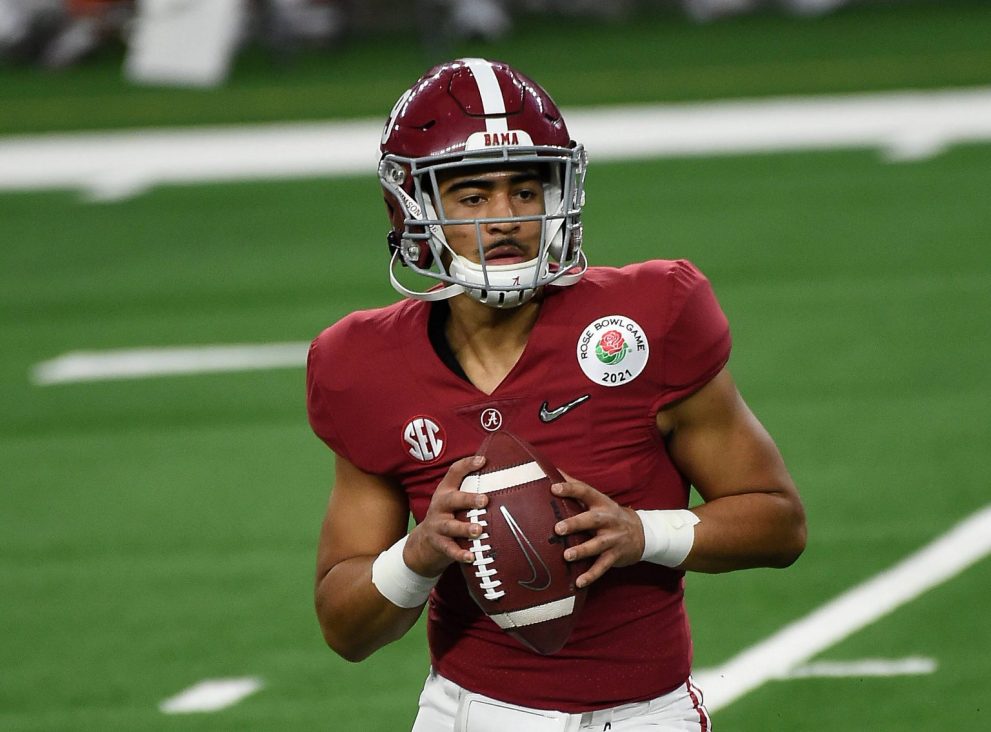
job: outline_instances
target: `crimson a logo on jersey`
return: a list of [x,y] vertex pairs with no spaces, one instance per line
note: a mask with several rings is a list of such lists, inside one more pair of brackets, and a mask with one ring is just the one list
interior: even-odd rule
[[422,462],[428,463],[437,460],[441,455],[446,445],[446,435],[438,423],[428,416],[421,416],[413,417],[406,425],[403,431],[403,438],[409,455]]

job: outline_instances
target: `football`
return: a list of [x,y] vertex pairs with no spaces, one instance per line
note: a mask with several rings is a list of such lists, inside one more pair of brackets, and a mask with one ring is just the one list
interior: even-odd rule
[[483,442],[477,453],[487,458],[484,468],[468,475],[461,484],[461,491],[488,494],[489,501],[485,508],[461,512],[458,518],[480,524],[484,531],[478,538],[459,542],[474,554],[474,562],[461,565],[470,595],[490,619],[528,648],[540,654],[552,654],[561,649],[568,639],[585,599],[585,590],[576,588],[575,579],[591,565],[589,561],[565,562],[563,555],[565,548],[584,542],[590,535],[578,534],[562,537],[553,533],[556,522],[585,511],[583,505],[574,499],[554,496],[550,490],[552,484],[564,480],[559,472],[528,443],[509,432],[502,430],[491,433]]

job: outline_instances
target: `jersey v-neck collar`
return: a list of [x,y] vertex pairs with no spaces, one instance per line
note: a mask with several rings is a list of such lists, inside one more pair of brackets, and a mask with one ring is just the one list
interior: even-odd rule
[[[449,371],[469,388],[485,395],[470,379],[457,359],[446,337],[445,326],[450,313],[450,305],[442,300],[429,303],[426,328],[429,343],[436,356]],[[531,350],[531,341],[538,332],[548,325],[550,318],[551,304],[557,292],[543,293],[543,301],[535,323],[529,334],[527,342],[520,357],[489,397],[493,397],[513,380]]]
[[427,326],[427,333],[431,346],[442,363],[457,377],[470,384],[470,380],[455,355],[446,337],[445,326],[450,314],[450,306],[445,300],[430,303]]

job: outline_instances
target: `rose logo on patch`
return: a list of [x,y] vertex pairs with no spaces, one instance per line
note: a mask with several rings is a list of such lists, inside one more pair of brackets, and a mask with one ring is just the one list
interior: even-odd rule
[[625,340],[620,332],[616,330],[609,330],[600,339],[595,348],[596,357],[600,361],[605,364],[611,365],[619,363],[626,355],[629,348]]
[[583,330],[576,345],[576,356],[582,371],[592,382],[605,387],[617,387],[630,383],[642,373],[649,360],[650,343],[644,330],[635,320],[623,315],[609,315],[598,318],[587,325]]

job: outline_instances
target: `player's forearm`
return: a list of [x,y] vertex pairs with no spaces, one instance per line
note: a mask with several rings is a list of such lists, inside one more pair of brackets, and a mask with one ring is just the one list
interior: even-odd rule
[[804,550],[806,537],[805,515],[800,502],[790,493],[782,491],[749,493],[720,497],[693,509],[702,521],[696,525],[693,547],[681,568],[693,571],[715,573],[757,567],[786,567],[793,563]]
[[401,608],[386,599],[372,583],[371,567],[375,556],[351,558],[337,564],[318,581],[315,592],[316,611],[324,638],[330,648],[347,660],[354,662],[363,660],[380,648],[403,636],[416,622],[422,610],[422,605],[414,608]]

